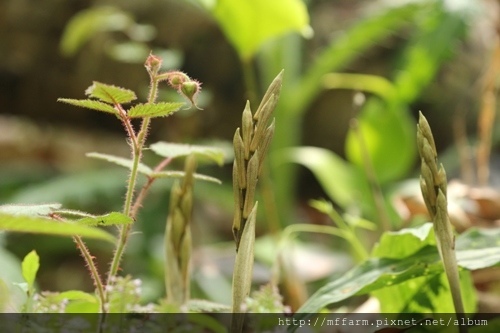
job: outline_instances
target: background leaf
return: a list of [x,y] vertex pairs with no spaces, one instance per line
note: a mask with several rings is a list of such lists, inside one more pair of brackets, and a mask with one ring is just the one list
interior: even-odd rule
[[[181,178],[185,177],[185,172],[183,171],[163,171],[161,172],[153,172],[150,176],[150,177],[155,178]],[[218,179],[207,175],[206,175],[195,173],[194,172],[193,176],[195,179],[202,180],[219,184],[223,183]]]
[[46,204],[12,204],[4,205],[0,206],[0,213],[3,213],[13,215],[18,215],[33,216],[37,217],[41,215],[46,216],[58,209],[59,209],[63,206],[58,203],[50,203]]
[[151,145],[150,149],[157,154],[163,157],[169,157],[174,158],[183,156],[187,156],[193,153],[199,156],[206,157],[216,162],[218,165],[222,165],[224,162],[224,152],[222,149],[215,147],[194,145],[173,143],[162,142],[158,142]]
[[15,232],[46,234],[60,236],[80,236],[86,238],[91,238],[105,240],[114,243],[115,239],[112,235],[102,230],[96,228],[80,225],[58,222],[42,218],[38,218],[26,216],[16,216],[4,214],[0,214],[0,230]]
[[[400,259],[372,258],[351,270],[340,278],[325,285],[321,288],[297,311],[302,314],[296,319],[305,318],[310,314],[318,312],[327,305],[341,301],[355,295],[364,294],[416,278],[438,274],[443,272],[443,267],[435,246],[427,246],[407,257]],[[457,237],[456,252],[458,265],[467,269],[479,269],[498,265],[500,261],[500,247],[498,246],[500,233],[500,229],[486,230],[488,231],[471,229]],[[401,236],[406,238],[408,234],[406,233]]]
[[241,0],[237,1],[229,0],[217,0],[215,4],[211,9],[214,16],[228,39],[235,48],[242,59],[247,60],[252,57],[263,43],[272,38],[293,31],[306,31],[309,21],[308,12],[303,2],[299,0],[275,0],[271,1],[261,0]]
[[323,76],[330,72],[339,70],[354,60],[366,50],[398,30],[402,27],[411,23],[415,15],[429,5],[423,2],[404,2],[399,7],[390,6],[381,9],[378,13],[371,17],[366,17],[361,20],[355,25],[348,29],[338,38],[332,41],[327,48],[322,51],[315,60],[311,67],[308,69],[299,84],[284,90],[286,95],[283,99],[283,109],[293,114],[299,114],[305,112],[308,106],[323,90]]
[[67,56],[73,55],[87,42],[94,37],[97,32],[104,31],[118,31],[123,30],[128,26],[134,22],[129,15],[115,7],[109,6],[102,6],[84,10],[72,17],[66,27],[60,43],[60,48],[62,53]]
[[314,147],[287,148],[283,153],[283,159],[287,161],[297,163],[309,169],[314,175],[330,198],[344,209],[348,209],[351,206],[358,206],[369,215],[373,213],[374,205],[366,178],[362,172],[345,161],[332,152],[326,149]]
[[[129,158],[125,158],[108,154],[104,154],[95,152],[90,152],[92,153],[87,153],[86,156],[89,157],[103,160],[122,166],[131,170],[133,165],[133,161]],[[144,174],[148,176],[152,174],[153,170],[149,167],[143,163],[139,163],[138,168],[138,172]]]
[[31,290],[33,289],[35,280],[36,279],[36,275],[40,266],[39,257],[34,249],[31,252],[26,255],[22,262],[22,274],[25,280],[28,284],[28,289]]

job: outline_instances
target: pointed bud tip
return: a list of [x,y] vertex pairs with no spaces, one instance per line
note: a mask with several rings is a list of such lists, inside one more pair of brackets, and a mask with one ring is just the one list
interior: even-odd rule
[[159,57],[152,54],[154,53],[151,52],[145,62],[145,66],[148,71],[148,72],[156,74],[160,69],[162,65],[162,59]]

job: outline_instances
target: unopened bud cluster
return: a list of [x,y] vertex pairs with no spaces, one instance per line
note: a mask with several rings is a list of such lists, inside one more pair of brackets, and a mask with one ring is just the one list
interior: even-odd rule
[[420,184],[424,200],[431,218],[435,221],[436,215],[439,214],[447,214],[446,201],[447,185],[446,172],[441,164],[438,169],[437,158],[437,152],[433,136],[429,125],[424,116],[420,114],[419,122],[417,126],[417,144],[421,159],[421,169]]
[[199,109],[196,103],[196,98],[201,89],[201,83],[191,78],[186,74],[180,71],[172,71],[161,73],[160,72],[162,64],[162,59],[152,54],[150,54],[145,63],[145,66],[151,78],[156,82],[165,81],[181,95],[188,99],[192,105]]
[[233,186],[235,205],[235,210],[233,224],[233,232],[238,250],[240,241],[246,222],[254,208],[255,204],[254,199],[257,185],[258,177],[261,171],[265,155],[269,149],[275,128],[275,123],[274,119],[269,123],[278,100],[282,82],[282,78],[283,72],[281,72],[270,85],[257,110],[253,116],[248,101],[245,107],[242,117],[242,127],[237,129],[234,136],[233,141],[235,156],[233,167]]
[[166,257],[165,270],[165,281],[168,300],[179,305],[184,303],[189,300],[189,285],[190,281],[189,270],[189,263],[191,255],[192,241],[190,224],[191,220],[193,197],[192,191],[194,180],[194,172],[196,168],[196,161],[194,155],[187,156],[185,164],[185,176],[181,184],[178,182],[174,183],[171,192],[169,216],[168,214],[165,237],[165,253]]

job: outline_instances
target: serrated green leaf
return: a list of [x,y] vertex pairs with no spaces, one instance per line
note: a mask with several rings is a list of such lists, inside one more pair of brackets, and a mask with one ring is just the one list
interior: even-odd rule
[[[443,267],[436,246],[426,246],[419,251],[401,259],[371,258],[353,269],[338,279],[327,284],[321,288],[297,311],[301,313],[297,319],[304,319],[312,313],[316,313],[326,306],[346,299],[354,295],[362,295],[389,286],[398,284],[415,278],[443,273]],[[456,258],[459,266],[471,270],[480,269],[500,265],[500,229],[487,230],[471,229],[457,237],[456,246]]]
[[[154,172],[149,176],[152,178],[184,178],[185,176],[185,172],[183,171],[164,171],[160,172]],[[195,179],[202,180],[219,184],[223,183],[218,179],[207,175],[206,175],[194,173],[193,175]]]
[[96,216],[91,216],[80,219],[73,222],[79,225],[94,226],[101,226],[120,225],[129,224],[135,222],[132,218],[118,212],[113,212],[108,214]]
[[118,115],[118,111],[113,107],[110,105],[99,101],[86,99],[88,100],[82,100],[72,99],[60,98],[56,101],[69,104],[80,107],[82,107],[99,111],[101,111],[113,114]]
[[33,288],[37,273],[40,266],[39,260],[39,256],[37,254],[35,250],[33,250],[25,256],[22,262],[22,274],[24,278],[28,285],[28,290],[32,290]]
[[42,218],[38,218],[26,216],[18,216],[3,214],[0,214],[0,229],[5,231],[53,235],[58,236],[80,236],[86,238],[91,238],[104,240],[113,243],[115,242],[115,238],[110,234],[102,230],[92,227],[54,221]]
[[18,215],[33,216],[37,217],[43,215],[41,216],[46,216],[61,208],[62,205],[59,203],[48,203],[46,204],[9,204],[0,206],[0,213],[3,213],[11,215]]
[[180,102],[176,103],[160,102],[162,103],[150,104],[139,104],[132,107],[128,112],[128,116],[131,118],[156,117],[162,117],[167,116],[179,110],[184,104]]
[[211,9],[213,14],[227,37],[238,52],[242,59],[247,60],[251,58],[265,41],[291,31],[307,32],[309,21],[307,9],[302,1],[296,0],[275,0],[271,1],[261,0],[241,0],[236,2],[231,0],[218,0]]
[[122,104],[129,103],[137,98],[134,91],[112,85],[105,84],[95,81],[91,84],[93,85],[86,89],[85,93],[90,97],[99,99],[103,102],[111,104]]
[[[89,153],[87,153],[86,156],[89,157],[103,160],[122,166],[131,170],[133,165],[133,161],[130,159],[116,156],[112,155],[93,152]],[[141,163],[139,163],[138,168],[138,172],[143,174],[149,176],[153,173],[153,170],[146,165]]]

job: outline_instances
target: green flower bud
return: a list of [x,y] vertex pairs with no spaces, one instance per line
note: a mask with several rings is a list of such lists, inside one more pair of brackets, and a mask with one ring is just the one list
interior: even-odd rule
[[182,83],[180,89],[179,88],[179,93],[180,93],[186,97],[192,104],[194,106],[199,109],[195,101],[196,96],[199,92],[201,89],[201,83],[195,80],[191,80]]

